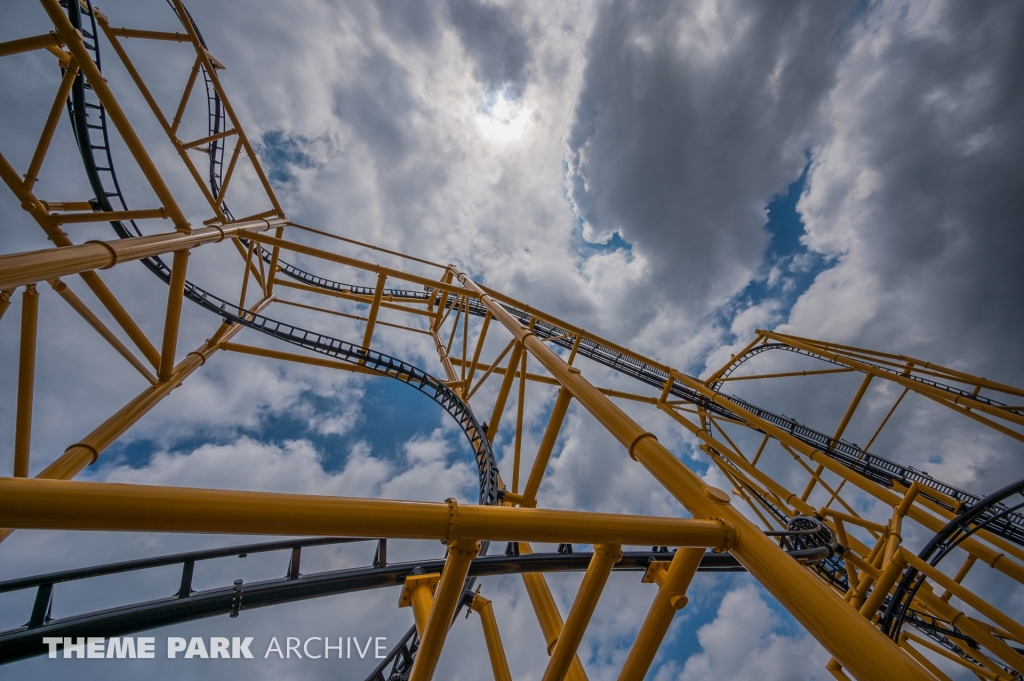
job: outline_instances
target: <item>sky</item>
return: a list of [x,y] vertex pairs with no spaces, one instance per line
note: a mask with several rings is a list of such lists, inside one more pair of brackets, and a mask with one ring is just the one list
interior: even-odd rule
[[[381,0],[254,2],[209,2],[189,7],[213,54],[228,67],[220,76],[291,221],[462,268],[478,281],[683,371],[707,376],[763,328],[918,357],[1016,386],[1024,385],[1024,318],[1019,311],[1024,249],[1024,6],[1013,2],[914,0],[847,2],[704,0],[692,2]],[[87,480],[412,499],[476,501],[474,466],[460,432],[433,403],[403,385],[220,352],[81,474]],[[699,575],[648,678],[664,681],[703,678],[824,679],[827,655],[750,577]],[[43,285],[31,469],[33,475],[146,386],[48,287]],[[1024,474],[1021,446],[911,396],[902,404],[872,451],[980,495]],[[572,408],[539,495],[541,506],[679,516],[685,511],[586,414]],[[393,589],[310,601],[170,627],[155,636],[254,636],[261,654],[272,636],[401,636],[413,620]],[[47,571],[250,541],[252,537],[18,531],[0,546],[0,580]],[[34,660],[0,668],[0,678],[179,678],[363,678],[370,660],[270,660],[252,662]],[[60,76],[52,57],[31,53],[0,61],[0,151],[20,170],[26,167]],[[654,594],[634,574],[613,575],[580,651],[590,679],[614,679]],[[860,378],[743,382],[736,395],[831,433]],[[103,71],[193,225],[209,218],[200,196],[109,47]],[[515,679],[540,679],[543,641],[520,580],[499,578],[486,581]],[[55,613],[67,614],[171,593],[178,588],[175,574],[156,572],[57,591]],[[193,59],[181,45],[127,41],[130,53],[164,110],[174,109]],[[91,197],[66,119],[61,119],[37,192],[49,201]],[[166,288],[138,265],[102,273],[152,339],[159,337]],[[0,441],[13,442],[19,292],[0,324]],[[473,680],[488,663],[476,617],[456,623],[438,677]],[[213,561],[197,572],[197,589],[284,574],[287,555]],[[688,437],[662,417],[625,404],[624,408],[709,483],[728,487]],[[194,251],[189,275],[202,286],[236,295],[241,271],[234,253],[208,246]],[[116,26],[175,31],[173,14],[163,0],[107,1],[99,5]],[[0,192],[4,254],[50,245],[8,191]],[[442,374],[427,336],[382,331],[374,338],[382,350]],[[846,437],[863,445],[899,393],[876,380]],[[361,325],[277,305],[274,316],[358,343]],[[6,9],[0,41],[50,31],[41,7],[22,3]],[[555,392],[530,385],[524,452],[535,453]],[[359,546],[310,550],[307,570],[365,565],[373,550]],[[153,201],[121,142],[114,144],[121,180],[133,208]],[[180,353],[202,344],[219,320],[186,305]],[[26,620],[32,595],[0,595],[0,630]],[[993,577],[972,585],[1024,614],[1024,593]],[[780,449],[765,455],[767,470],[798,491],[805,481]],[[254,176],[239,174],[230,201],[237,216],[260,194]],[[322,275],[370,286],[372,278],[299,257],[295,262]],[[630,380],[583,361],[584,375],[597,384],[639,391]],[[579,574],[549,578],[564,615],[581,580]],[[440,557],[437,543],[398,542],[395,557]],[[509,470],[512,444],[505,429],[494,446],[500,470]],[[757,368],[809,368],[798,360],[766,354]],[[107,226],[79,226],[75,241],[113,238]],[[850,500],[865,514],[888,517],[871,499],[853,494]],[[202,137],[204,112],[190,108],[184,123]],[[492,358],[508,340],[494,333],[484,352]],[[84,301],[94,302],[81,280],[67,280]],[[489,406],[497,387],[491,380],[477,399]],[[3,447],[0,470],[12,466],[12,449]],[[908,544],[928,539],[911,525]],[[243,332],[241,342],[267,344]]]

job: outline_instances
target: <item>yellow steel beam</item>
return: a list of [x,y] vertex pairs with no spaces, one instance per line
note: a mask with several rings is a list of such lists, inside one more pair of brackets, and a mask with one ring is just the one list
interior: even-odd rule
[[164,32],[123,28],[111,28],[110,32],[118,37],[155,40],[177,42],[181,43],[190,41],[187,35],[175,32]]
[[167,219],[166,209],[162,208],[119,211],[93,211],[77,213],[53,213],[54,222],[59,225],[68,224],[74,224],[151,219]]
[[[468,392],[465,399],[468,401],[483,384],[492,373],[499,371],[498,366],[507,353],[516,345],[516,340],[512,338],[491,365],[479,365],[484,367],[485,372],[476,385],[471,388]],[[505,372],[503,368],[499,370],[503,376]]]
[[[220,345],[221,349],[228,351],[305,364],[369,375],[380,376],[381,374],[370,369],[357,365],[316,356],[310,356],[240,344],[225,342]],[[397,377],[402,378],[403,374]]]
[[42,165],[57,125],[64,112],[70,92],[78,73],[78,63],[71,59],[65,71],[39,139],[36,148],[25,175],[24,185],[26,190],[31,190],[38,179],[39,171]]
[[522,344],[517,342],[513,347],[508,366],[510,369],[504,375],[492,412],[491,417],[488,423],[487,438],[492,443],[494,442],[512,384],[516,374],[514,367],[518,365],[523,352],[523,348]]
[[73,27],[63,9],[56,0],[40,0],[55,28],[59,40],[65,44],[104,107],[106,115],[114,125],[142,173],[149,183],[161,204],[167,211],[176,229],[183,231],[190,231],[190,226],[154,164],[120,106],[106,80],[86,49],[82,35]]
[[[563,629],[563,620],[545,579],[542,573],[523,573],[522,578],[546,642],[548,655],[550,655]],[[587,681],[587,676],[577,655],[573,659],[566,677],[566,681]],[[528,542],[518,542],[520,554],[532,554],[532,549]]]
[[652,580],[658,585],[659,589],[642,626],[632,646],[617,681],[643,681],[651,665],[676,612],[684,607],[687,601],[685,594],[704,555],[703,549],[678,549],[667,569],[653,571]]
[[22,300],[16,418],[13,476],[28,477],[31,442],[32,419],[38,316],[38,292],[33,284],[25,287]]
[[[298,253],[362,270],[388,274],[389,278],[427,286],[431,288],[457,295],[463,295],[467,293],[464,288],[401,270],[376,264],[298,243],[261,234],[248,237],[269,246],[277,246],[284,250]],[[469,295],[475,297],[471,291]]]
[[[800,349],[813,353],[863,372],[894,382],[915,392],[929,397],[946,406],[959,407],[961,412],[969,409],[1005,419],[1020,425],[1024,425],[1024,417],[975,400],[970,400],[961,396],[952,397],[947,391],[911,379],[905,376],[884,371],[843,354],[823,349],[791,336],[765,332],[766,336]],[[1017,438],[1024,440],[1024,435],[1011,431],[1007,431]],[[1019,390],[1005,386],[1015,393]],[[979,380],[969,377],[973,381]]]
[[[714,392],[695,379],[673,370],[675,378],[695,389],[713,402],[729,409],[762,431],[799,452],[814,462],[822,464],[833,473],[848,480],[859,488],[886,504],[893,507],[899,504],[902,497],[842,465],[793,436],[788,432],[761,418],[719,393]],[[962,547],[1019,582],[1024,583],[1024,567],[1007,557],[1003,552],[995,550],[972,536],[964,540]],[[934,532],[940,531],[948,521],[934,515],[919,504],[914,504],[908,511],[908,516]],[[1000,545],[1003,550],[1014,552],[1011,548]],[[928,506],[938,511],[938,507]]]
[[[820,349],[837,351],[866,355],[877,361],[881,358],[888,359],[893,366],[906,365],[915,371],[934,376],[944,376],[959,382],[967,383],[997,391],[1020,396],[1024,396],[1024,389],[1022,389],[975,376],[933,363],[920,360],[909,356],[886,353],[856,347],[804,338],[776,332],[769,333],[758,329],[759,334],[771,335],[781,342],[792,345],[789,341],[794,341],[815,346]],[[816,354],[823,354],[815,350]]]
[[990,679],[998,678],[986,670],[982,669],[963,658],[937,646],[933,646],[928,642],[912,634],[901,632],[900,637],[900,645],[940,681],[954,681],[951,677],[945,674],[912,646],[909,642],[914,641],[935,652],[969,669],[981,678]]
[[434,602],[433,593],[440,579],[440,573],[432,573],[428,574],[413,574],[406,577],[399,603],[399,607],[411,607],[414,614],[414,619],[418,636],[422,639]]
[[[275,303],[307,309],[327,314],[365,322],[368,318],[342,312],[282,299],[275,297]],[[382,321],[378,319],[375,324],[421,334],[430,336],[430,332],[426,330],[409,326]]]
[[286,535],[321,534],[328,536],[390,537],[449,541],[479,537],[484,540],[590,543],[632,543],[644,545],[670,545],[725,548],[729,529],[717,521],[486,506],[461,506],[450,500],[446,503],[426,503],[304,495],[79,482],[69,480],[0,478],[0,517],[14,528],[183,532],[201,532]]
[[591,560],[576,597],[552,652],[549,662],[541,681],[562,681],[567,673],[595,609],[600,595],[615,564],[622,559],[621,545],[595,544]]
[[480,617],[486,645],[495,681],[512,681],[512,678],[498,628],[491,601],[483,597],[478,593],[474,597],[470,605],[471,610],[478,613]]
[[[447,354],[444,344],[438,335],[436,328],[432,326],[430,330],[430,334],[433,339],[440,360],[445,371],[446,379],[449,384],[459,383],[458,379],[458,375],[455,371],[451,361]],[[459,384],[454,390],[461,396],[465,388]]]
[[[197,56],[187,82],[174,117],[170,126],[172,134],[176,135],[177,130],[179,126],[188,103],[198,75],[202,66],[201,57]],[[223,188],[226,182],[222,183],[221,195],[223,193]],[[110,30],[117,36],[115,28]],[[229,175],[233,165],[228,168]]]
[[186,149],[190,149],[209,144],[211,142],[236,134],[236,130],[233,128],[217,133],[186,143],[182,143],[182,148]]
[[130,364],[151,383],[156,383],[157,379],[141,360],[134,355],[121,341],[88,307],[66,284],[58,279],[50,280],[51,287],[102,337]]
[[524,501],[521,505],[532,507],[536,507],[536,496],[559,433],[571,401],[571,394],[562,387],[558,392],[530,474],[523,492]]
[[[832,438],[832,447],[840,440],[871,382],[873,375],[869,373],[866,373],[855,395],[836,430]],[[808,482],[801,496],[802,499],[806,501],[809,497],[816,483],[824,470],[824,466],[820,464]],[[832,496],[837,497],[838,492]]]
[[108,19],[101,12],[97,12],[96,17],[107,38],[154,114],[157,120],[167,135],[170,142],[175,146],[180,158],[187,168],[215,214],[223,222],[228,221],[222,210],[221,204],[213,197],[212,191],[188,155],[187,148],[175,135],[155,98],[151,93],[121,44],[118,36],[111,31]]
[[[266,285],[267,295],[272,295],[278,269],[280,249],[275,247],[271,251],[271,258],[268,269],[268,277]],[[282,238],[283,234],[283,227],[278,227],[275,233],[276,238]],[[223,202],[224,189],[222,184],[220,198]]]
[[[372,297],[346,292],[323,289],[292,281],[283,278],[275,281],[277,285],[314,294],[324,295],[354,302],[368,304],[372,303]],[[395,298],[391,296],[384,296],[380,305],[386,308],[421,316],[433,316],[424,310],[392,302]]]
[[841,368],[837,369],[815,370],[789,372],[766,374],[761,374],[738,376],[733,376],[717,379],[718,381],[725,382],[790,377],[800,377],[816,375],[843,373],[849,373],[855,371],[851,368]]
[[10,41],[0,42],[0,57],[51,47],[57,47],[62,45],[55,32],[48,33],[14,40]]
[[410,681],[430,681],[435,670],[445,640],[457,607],[461,599],[465,582],[471,562],[479,554],[480,542],[462,539],[450,542],[448,546],[448,555],[438,584],[433,606],[422,635],[410,676]]
[[159,364],[160,356],[158,351],[135,321],[106,286],[97,273],[93,271],[79,272],[81,278],[147,360],[155,369]]
[[[38,474],[35,478],[46,480],[70,480],[86,467],[95,462],[103,451],[205,362],[219,347],[221,342],[228,341],[244,327],[236,324],[222,324],[211,338],[196,350],[188,354],[176,368],[173,380],[152,385],[77,443],[67,448],[65,452]],[[251,311],[260,312],[270,301],[265,299],[253,307]],[[0,529],[0,542],[12,534],[13,529]]]
[[512,493],[519,493],[519,485],[524,414],[525,410],[527,363],[528,353],[522,353],[518,383],[518,391],[516,427],[514,442],[513,474]]
[[[928,584],[924,584],[916,594],[916,599],[924,605],[927,609],[940,618],[949,622],[962,632],[973,639],[1019,673],[1024,673],[1024,656],[993,635],[989,626],[974,619],[944,601],[933,592]],[[985,659],[979,659],[984,663]],[[992,671],[1000,671],[996,668]]]
[[445,270],[445,266],[438,263],[384,248],[328,232],[296,224],[297,223],[290,223],[292,227],[306,231],[354,245],[383,253]]
[[209,243],[215,243],[234,236],[250,237],[255,231],[261,231],[286,223],[277,219],[228,224],[222,227],[210,227],[193,230],[191,234],[175,232],[133,238],[91,242],[79,245],[0,256],[0,288],[8,288],[94,270],[111,268],[116,264],[195,247]]
[[169,380],[173,377],[175,356],[187,269],[189,251],[184,249],[174,252],[169,285],[161,353],[161,359],[158,374],[159,380],[164,381]]
[[362,345],[363,348],[369,349],[371,343],[377,316],[379,311],[385,283],[387,278],[386,274],[380,273],[377,278],[376,286],[368,317]]
[[731,356],[730,360],[707,378],[704,383],[709,386],[720,378],[733,364],[736,357],[742,357],[764,339],[759,332],[743,349]]
[[[563,360],[513,317],[489,294],[460,272],[457,279],[466,287],[475,291],[492,313],[527,349],[627,450],[630,456],[642,464],[697,518],[720,517],[733,528],[734,543],[730,549],[737,559],[847,669],[860,679],[891,679],[893,675],[909,679],[928,679],[929,675],[905,652],[842,601],[824,584],[787,555],[723,497],[707,488],[703,481],[662,445],[578,373],[573,373]],[[701,382],[685,377],[706,391],[718,396]]]
[[901,548],[899,552],[905,562],[951,593],[1008,632],[1017,640],[1024,640],[1024,627],[1013,619],[956,581],[941,572],[909,551]]

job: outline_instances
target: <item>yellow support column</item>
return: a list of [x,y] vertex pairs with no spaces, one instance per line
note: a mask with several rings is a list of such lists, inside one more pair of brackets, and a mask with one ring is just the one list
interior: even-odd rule
[[[563,621],[556,604],[542,573],[526,573],[522,575],[526,589],[546,642],[549,656],[563,629]],[[566,677],[566,681],[587,681],[587,677],[578,656],[574,656]],[[529,544],[525,542],[518,542],[519,549],[521,554],[531,554],[532,550]]]
[[399,608],[412,607],[417,632],[422,640],[434,601],[433,596],[434,590],[440,580],[440,573],[431,573],[429,574],[414,574],[407,577],[405,581],[403,590],[399,602]]
[[375,325],[387,276],[384,272],[378,274],[375,291],[368,316],[368,319],[363,339],[362,347],[366,349],[370,348]]
[[488,440],[493,443],[495,439],[500,421],[510,392],[512,383],[516,375],[516,368],[519,364],[523,351],[522,343],[515,343],[509,360],[508,367],[504,375],[492,413],[491,418],[488,424],[487,435]]
[[559,433],[571,401],[571,394],[562,387],[558,392],[546,429],[544,433],[529,477],[523,492],[523,506],[536,507],[536,496]]
[[702,548],[679,548],[670,563],[652,563],[644,578],[645,582],[653,581],[659,586],[659,590],[618,677],[618,681],[642,681],[645,677],[676,612],[684,607],[687,601],[685,594],[705,552]]
[[571,609],[553,650],[542,681],[561,681],[565,678],[594,611],[596,605],[614,565],[622,558],[621,546],[596,544],[594,548],[594,553]]
[[471,603],[471,609],[480,615],[485,641],[494,675],[495,681],[512,681],[511,675],[490,600],[476,594]]
[[167,381],[172,377],[183,297],[189,254],[188,250],[174,251],[169,287],[158,377],[162,381]]
[[428,619],[424,628],[419,647],[410,677],[410,681],[430,681],[436,668],[443,645],[460,599],[471,562],[478,554],[480,547],[479,541],[457,540],[449,544],[449,554],[437,588],[436,597]]
[[35,286],[29,284],[23,293],[17,398],[14,455],[14,469],[13,473],[15,477],[28,477],[31,440],[35,361],[37,340],[38,302],[38,294]]

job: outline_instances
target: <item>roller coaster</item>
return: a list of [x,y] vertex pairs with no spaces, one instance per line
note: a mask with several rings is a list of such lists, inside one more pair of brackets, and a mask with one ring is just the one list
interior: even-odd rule
[[[51,249],[0,255],[0,317],[20,287],[22,296],[13,477],[0,478],[0,539],[19,529],[107,530],[278,535],[289,539],[107,564],[1,581],[0,593],[36,590],[25,625],[0,632],[0,665],[47,653],[42,637],[120,636],[189,621],[326,596],[395,586],[415,622],[366,680],[432,679],[454,619],[462,610],[479,614],[495,680],[513,679],[490,602],[474,589],[496,575],[521,575],[548,649],[545,681],[588,678],[578,650],[611,571],[639,572],[657,593],[619,674],[620,681],[645,678],[696,572],[749,572],[832,656],[826,668],[836,679],[949,679],[937,661],[985,679],[1024,679],[1024,626],[964,585],[969,573],[1024,583],[1024,480],[981,497],[870,451],[904,397],[912,393],[1014,441],[1024,440],[1024,390],[910,357],[760,330],[747,346],[705,379],[696,378],[478,283],[460,270],[289,221],[217,74],[222,69],[181,0],[168,0],[171,31],[117,27],[90,1],[40,0],[53,31],[0,43],[5,68],[28,53],[47,52],[60,82],[25,174],[0,155],[2,180],[54,245]],[[478,505],[394,501],[72,481],[130,427],[219,351],[399,381],[427,396],[452,418],[464,437],[478,474]],[[144,392],[29,478],[39,290],[44,281],[149,383]],[[688,519],[539,509],[538,494],[572,403],[589,414],[684,507]],[[849,373],[863,378],[832,435],[725,391],[734,382]],[[111,47],[213,215],[199,227],[192,226],[149,152],[159,141],[143,144],[101,69],[100,38]],[[182,574],[169,597],[54,618],[54,595],[64,584],[176,565]],[[168,287],[164,326],[158,349],[99,274],[137,260]],[[128,54],[127,44],[171,43],[195,57],[174,116],[166,115]],[[66,111],[92,196],[43,201],[34,191],[51,141]],[[196,563],[259,553],[288,553],[284,577],[196,591],[192,582]],[[623,402],[667,417],[666,425],[687,434],[731,485],[732,494],[708,485],[622,408]],[[237,297],[214,293],[189,278],[189,253],[199,247],[224,251],[242,271]],[[864,448],[842,438],[873,381],[892,383],[902,391]],[[375,542],[374,562],[362,567],[306,574],[300,570],[304,548]],[[438,375],[373,348],[379,331],[427,335],[437,351]],[[525,470],[523,417],[529,384],[557,391],[531,467]],[[323,321],[342,316],[364,326],[361,341],[348,341],[268,316],[268,310],[301,308]],[[186,299],[221,321],[208,341],[182,357],[177,342]],[[116,138],[160,206],[132,209],[115,169]],[[445,557],[389,563],[388,540],[438,539],[448,547]],[[511,470],[501,477],[493,448],[515,384],[518,395]],[[567,616],[561,616],[544,574],[583,571],[583,581]],[[791,491],[760,462],[772,444],[808,479],[802,492]],[[200,76],[205,87],[205,131],[187,142],[184,135]],[[110,223],[116,238],[75,244],[65,225]],[[636,393],[593,385],[582,373],[587,367],[633,379]],[[891,512],[887,520],[870,520],[841,494],[845,486]],[[334,280],[300,268],[296,259],[377,281],[371,286]],[[757,374],[758,357],[783,353],[805,369]],[[64,280],[78,276],[104,308],[106,321],[77,296]],[[934,537],[916,554],[902,543],[906,520]],[[225,201],[229,188],[246,187],[239,201],[252,210],[237,220]],[[492,328],[508,340],[485,362],[485,343]],[[402,266],[378,265],[365,253],[384,254]],[[245,330],[266,344],[241,344],[234,339]],[[557,551],[534,551],[530,543],[558,544]]]

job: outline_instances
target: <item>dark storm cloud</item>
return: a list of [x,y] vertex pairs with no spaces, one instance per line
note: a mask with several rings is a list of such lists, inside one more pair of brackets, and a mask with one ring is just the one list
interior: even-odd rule
[[811,126],[820,101],[833,83],[836,26],[847,10],[842,3],[789,2],[783,3],[731,2],[708,12],[693,4],[661,2],[614,2],[598,20],[589,45],[589,60],[569,144],[571,156],[571,196],[581,216],[600,239],[617,229],[653,262],[658,283],[684,291],[691,311],[701,314],[744,285],[766,242],[763,230],[765,201],[799,176]]
[[[921,314],[884,316],[885,322],[903,319],[901,326],[930,326],[928,336],[944,335],[967,348],[985,344],[991,363],[1020,356],[1024,321],[1020,312],[1019,292],[1024,289],[1024,233],[1021,229],[1024,199],[1024,4],[952,2],[930,27],[914,26],[914,16],[895,19],[886,29],[889,39],[878,41],[872,55],[860,50],[845,72],[832,104],[838,137],[856,139],[861,151],[855,170],[877,173],[870,199],[871,219],[855,221],[855,234],[871,273],[878,277],[883,291],[915,292],[913,304]],[[817,219],[814,228],[824,231],[851,207],[852,188],[838,178],[849,173],[849,162],[828,147],[811,172],[811,185],[822,190],[808,205]],[[889,296],[885,301],[894,306],[907,303]]]
[[474,0],[448,0],[449,15],[452,24],[458,34],[466,52],[475,62],[475,77],[490,89],[498,89],[508,85],[515,95],[521,94],[527,75],[527,68],[531,60],[531,53],[526,37],[516,22],[514,13],[507,8],[481,3]]

